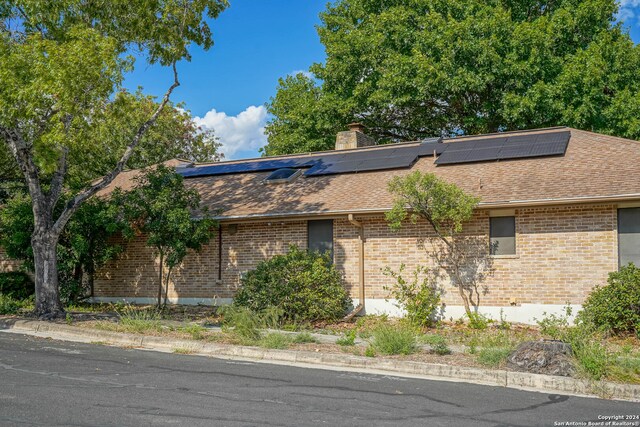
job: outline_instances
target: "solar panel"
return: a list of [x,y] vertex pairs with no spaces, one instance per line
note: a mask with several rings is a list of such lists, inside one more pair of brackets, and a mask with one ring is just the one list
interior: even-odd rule
[[191,177],[273,171],[284,168],[309,168],[304,175],[314,176],[409,167],[420,157],[433,156],[435,150],[437,157],[435,164],[442,165],[556,155],[562,155],[566,150],[570,136],[570,131],[562,130],[537,134],[501,135],[471,140],[467,139],[443,144],[441,138],[432,138],[417,144],[391,144],[384,146],[339,152],[331,152],[287,158],[271,159],[258,159],[235,163],[221,163],[204,166],[177,169],[178,173],[185,177]]
[[495,138],[480,139],[473,141],[466,141],[444,144],[446,147],[435,163],[439,165],[445,165],[484,161],[514,159],[557,155],[561,155],[565,153],[570,137],[570,131],[559,131],[539,134],[518,135]]
[[417,155],[403,155],[405,156],[381,157],[365,160],[351,160],[332,163],[328,164],[322,163],[315,166],[305,172],[305,176],[318,176],[345,173],[351,173],[367,171],[391,169],[404,168],[410,167],[417,159]]
[[266,172],[284,168],[312,168],[314,172],[306,174],[312,176],[326,174],[356,172],[366,170],[378,170],[410,166],[418,157],[433,156],[434,150],[438,155],[446,149],[445,145],[440,142],[442,138],[433,138],[419,144],[391,144],[370,149],[355,150],[344,152],[330,152],[291,158],[270,159],[260,159],[229,164],[224,162],[205,166],[199,166],[188,168],[178,168],[178,173],[187,178],[194,177],[255,172]]

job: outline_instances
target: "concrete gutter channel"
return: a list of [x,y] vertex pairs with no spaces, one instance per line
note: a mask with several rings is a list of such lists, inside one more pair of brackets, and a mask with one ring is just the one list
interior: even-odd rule
[[310,367],[381,374],[390,374],[435,380],[462,382],[505,387],[548,393],[554,393],[640,402],[640,386],[607,382],[596,382],[564,377],[498,370],[486,369],[391,359],[373,358],[343,354],[290,350],[277,350],[212,343],[197,341],[96,330],[55,323],[7,318],[0,320],[0,330],[73,342],[97,343],[167,352],[172,352],[178,349],[186,349],[191,354],[227,359],[244,359],[253,361]]

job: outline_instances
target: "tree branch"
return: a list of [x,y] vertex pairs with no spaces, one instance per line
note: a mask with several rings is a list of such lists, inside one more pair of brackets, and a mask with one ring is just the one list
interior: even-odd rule
[[61,155],[59,160],[58,167],[52,179],[48,196],[47,197],[47,202],[49,206],[50,211],[53,213],[55,206],[59,199],[62,193],[64,181],[67,171],[68,167],[67,158],[69,149],[63,146]]
[[157,120],[164,108],[168,103],[172,92],[180,85],[175,60],[172,67],[174,78],[174,82],[165,93],[161,102],[151,117],[141,125],[130,143],[126,148],[124,153],[112,171],[95,184],[85,190],[77,195],[67,203],[64,210],[56,221],[53,227],[53,232],[59,234],[75,211],[79,208],[80,204],[101,190],[107,187],[123,170],[132,154],[146,132]]
[[16,129],[11,129],[0,126],[0,137],[5,140],[11,151],[27,183],[29,191],[33,201],[33,207],[35,216],[39,218],[40,214],[46,214],[42,210],[47,208],[43,205],[44,199],[37,166],[35,164],[28,145],[24,140],[21,133]]

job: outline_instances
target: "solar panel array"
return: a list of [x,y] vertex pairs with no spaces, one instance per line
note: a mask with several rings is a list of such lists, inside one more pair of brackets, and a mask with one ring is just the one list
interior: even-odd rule
[[507,135],[475,140],[445,143],[439,138],[426,140],[419,144],[401,144],[380,148],[321,153],[297,157],[274,159],[260,159],[234,163],[220,163],[204,166],[178,168],[177,172],[186,178],[193,177],[272,171],[285,168],[304,169],[304,176],[314,176],[405,168],[411,167],[419,157],[438,156],[434,163],[441,165],[547,156],[565,154],[571,132],[564,130],[539,134],[521,135],[511,136]]
[[441,138],[433,138],[425,141],[417,145],[413,144],[391,146],[383,148],[363,149],[350,151],[321,153],[299,157],[284,158],[271,160],[261,159],[235,163],[223,163],[187,168],[180,168],[176,171],[186,178],[195,177],[230,174],[273,171],[283,168],[298,168],[305,169],[305,176],[313,176],[401,168],[408,168],[416,161],[418,157],[431,156],[435,153],[440,154],[444,149]]
[[434,161],[438,165],[444,165],[497,160],[516,159],[557,155],[561,155],[565,153],[570,137],[570,131],[562,131],[538,134],[510,136],[505,136],[444,144],[448,148]]

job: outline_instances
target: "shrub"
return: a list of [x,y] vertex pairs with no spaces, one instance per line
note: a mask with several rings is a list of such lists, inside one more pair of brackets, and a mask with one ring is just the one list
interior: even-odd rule
[[180,328],[180,332],[184,332],[190,335],[191,335],[192,339],[197,340],[201,340],[205,338],[205,334],[207,330],[203,326],[196,324],[191,324]]
[[22,272],[8,272],[4,273],[0,273],[0,294],[20,300],[28,298],[35,293],[35,288],[34,284],[26,274]]
[[572,313],[572,307],[568,304],[564,307],[565,315],[560,315],[552,314],[548,315],[547,312],[543,312],[543,318],[540,320],[534,317],[534,319],[540,328],[542,334],[548,336],[553,339],[562,339],[569,325],[569,319]]
[[373,331],[373,339],[372,346],[377,353],[391,355],[401,354],[406,355],[416,352],[417,348],[416,337],[412,329],[391,326],[387,325],[383,325]]
[[469,327],[473,329],[479,330],[483,330],[487,329],[489,321],[486,317],[479,313],[471,313],[468,315],[469,323]]
[[567,342],[571,345],[572,351],[580,369],[588,376],[593,379],[598,380],[608,375],[611,366],[613,361],[611,355],[606,348],[602,344],[600,338],[588,325],[583,324],[576,327],[567,328],[561,337],[563,341]]
[[149,331],[160,331],[162,328],[160,312],[156,309],[138,309],[132,306],[126,306],[120,313],[120,324],[126,332],[142,333]]
[[341,337],[336,340],[336,344],[342,346],[355,346],[356,330],[354,329],[349,331],[348,331]]
[[303,332],[295,335],[293,339],[293,343],[299,344],[312,343],[319,343],[319,341],[308,332]]
[[583,310],[578,315],[579,321],[590,323],[597,328],[617,334],[633,332],[640,335],[640,269],[632,264],[622,267],[619,271],[610,273],[608,279],[608,285],[601,287],[596,287],[588,297],[583,306]]
[[[441,307],[441,291],[429,280],[428,269],[424,267],[419,267],[413,272],[411,281],[407,281],[403,276],[405,265],[401,264],[399,271],[395,272],[387,267],[382,273],[393,278],[395,282],[393,285],[385,288],[397,302],[397,306],[406,311],[408,320],[415,326],[420,327],[431,327],[438,322],[438,312]],[[420,274],[425,274],[426,277],[420,278]]]
[[272,349],[285,349],[289,347],[293,340],[288,336],[281,333],[273,332],[267,334],[261,339],[259,343],[261,347]]
[[33,297],[26,299],[16,299],[10,296],[6,295],[0,293],[0,315],[9,315],[16,314],[22,310],[28,310],[33,308]]
[[423,341],[430,345],[432,350],[435,354],[442,355],[446,355],[452,353],[448,346],[446,338],[440,335],[432,334],[431,335],[427,335],[423,337]]
[[235,305],[248,308],[255,312],[259,312],[269,307],[279,307],[282,311],[282,319],[287,322],[296,321],[300,322],[327,321],[336,320],[343,316],[351,304],[351,300],[343,286],[340,274],[331,263],[328,255],[322,255],[316,252],[308,252],[291,245],[287,254],[275,256],[269,260],[262,262],[242,279],[242,285],[233,301]]
[[223,331],[228,332],[233,328],[232,332],[240,338],[244,340],[252,341],[260,339],[260,332],[259,330],[262,326],[262,319],[260,319],[259,315],[246,307],[228,306],[220,307],[220,313],[224,316]]
[[485,366],[496,367],[501,365],[507,358],[511,352],[511,348],[495,347],[486,347],[479,350],[477,357],[478,362]]

